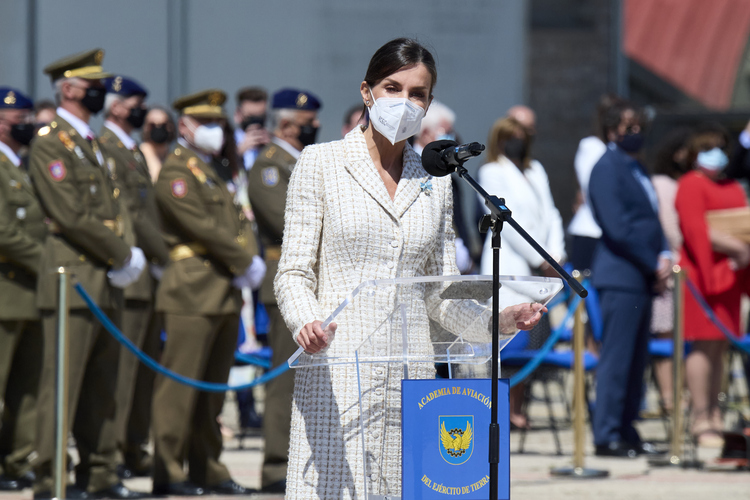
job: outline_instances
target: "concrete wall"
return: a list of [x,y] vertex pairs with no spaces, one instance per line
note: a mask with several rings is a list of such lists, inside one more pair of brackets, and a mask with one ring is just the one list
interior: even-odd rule
[[434,96],[458,111],[458,131],[468,140],[483,141],[492,122],[512,104],[522,99],[524,82],[526,0],[507,2],[476,0],[459,3],[449,0],[382,0],[378,2],[353,2],[349,0],[276,0],[272,2],[244,0],[131,0],[118,2],[98,0],[3,0],[0,6],[0,84],[10,84],[29,91],[36,98],[52,97],[51,87],[41,68],[60,57],[97,46],[105,49],[104,68],[136,78],[149,88],[151,103],[168,103],[180,94],[208,87],[220,87],[232,96],[228,110],[233,108],[233,94],[244,85],[261,85],[272,91],[284,86],[298,86],[318,94],[323,102],[321,140],[338,139],[344,110],[359,101],[358,88],[371,55],[384,42],[398,36],[414,36],[431,48],[438,59],[439,81]]

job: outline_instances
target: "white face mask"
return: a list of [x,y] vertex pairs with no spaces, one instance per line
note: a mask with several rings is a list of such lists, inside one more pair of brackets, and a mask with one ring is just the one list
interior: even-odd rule
[[198,148],[208,153],[215,154],[220,152],[224,144],[224,129],[217,123],[211,123],[195,127],[192,123],[192,119],[186,122],[193,133],[193,144]]
[[406,98],[380,98],[375,100],[370,89],[370,93],[373,98],[373,104],[369,111],[370,122],[376,130],[393,144],[405,140],[419,132],[425,112],[423,108],[414,104]]

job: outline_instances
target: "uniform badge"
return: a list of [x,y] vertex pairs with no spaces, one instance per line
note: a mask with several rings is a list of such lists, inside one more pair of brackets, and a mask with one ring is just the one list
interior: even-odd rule
[[179,178],[171,182],[171,188],[173,196],[177,198],[181,198],[185,197],[188,191],[187,185],[185,179]]
[[58,182],[63,180],[66,176],[67,172],[63,162],[60,160],[56,160],[48,164],[48,170],[53,180]]
[[473,451],[473,415],[465,415],[461,416],[439,416],[439,446],[441,455],[445,461],[452,465],[459,465],[465,462],[470,458]]
[[263,184],[270,187],[273,187],[277,185],[279,181],[279,173],[277,167],[267,167],[261,171],[261,176]]
[[192,157],[187,161],[187,166],[200,183],[206,183],[206,174],[198,167],[196,158]]

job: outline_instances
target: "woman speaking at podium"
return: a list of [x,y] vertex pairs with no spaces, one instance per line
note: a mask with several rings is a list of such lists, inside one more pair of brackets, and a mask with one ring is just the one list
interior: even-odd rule
[[[437,76],[433,55],[415,40],[399,38],[382,45],[371,58],[360,92],[368,119],[367,125],[356,127],[342,140],[305,147],[296,165],[288,188],[282,253],[274,286],[281,313],[299,345],[309,353],[317,353],[331,342],[328,353],[352,352],[378,325],[376,309],[347,325],[342,322],[334,341],[335,323],[323,331],[320,324],[351,290],[365,280],[426,276],[457,275],[452,217],[452,197],[450,177],[433,178],[423,170],[420,158],[405,140],[419,131],[422,118],[430,104]],[[362,450],[356,365],[313,366],[296,371],[287,480],[287,499],[364,499],[364,479],[371,494],[401,496],[400,379],[404,377],[402,365],[373,364],[362,374],[363,410],[366,457]],[[541,305],[525,305],[504,310],[501,323],[529,329],[541,318]],[[410,322],[409,347],[430,349],[429,328],[414,328]],[[429,363],[410,363],[410,378],[434,378],[434,366]],[[450,319],[438,307],[434,318],[450,331]],[[423,308],[425,319],[415,323],[426,324],[427,308]]]

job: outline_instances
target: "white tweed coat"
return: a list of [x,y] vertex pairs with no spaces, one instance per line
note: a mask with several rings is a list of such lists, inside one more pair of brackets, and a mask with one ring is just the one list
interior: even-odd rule
[[[365,280],[436,275],[456,275],[454,236],[452,228],[452,191],[449,177],[433,178],[421,167],[421,159],[408,144],[404,150],[403,173],[392,201],[370,157],[362,130],[358,126],[342,140],[308,147],[302,153],[294,169],[288,189],[282,254],[274,287],[281,312],[294,337],[306,323],[325,319],[351,290]],[[363,467],[371,493],[400,496],[401,484],[400,384],[402,365],[370,364],[363,375],[366,462],[363,458],[359,427],[357,373],[354,364],[298,369],[295,379],[286,499],[363,499]],[[410,318],[409,347],[430,349],[427,313],[451,332],[467,318],[446,306],[431,307],[429,296],[421,304],[421,318]],[[367,334],[377,327],[375,315],[339,320],[337,333],[328,353],[352,353]],[[434,378],[434,367],[430,364],[411,364],[409,378]],[[373,311],[392,307],[394,295],[372,298]],[[423,298],[431,295],[431,290],[422,291]]]

